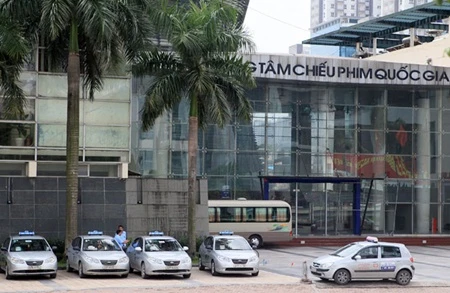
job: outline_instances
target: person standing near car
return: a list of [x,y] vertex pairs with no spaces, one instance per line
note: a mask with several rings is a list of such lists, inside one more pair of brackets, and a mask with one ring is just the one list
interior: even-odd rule
[[114,238],[122,249],[125,251],[126,249],[126,245],[128,242],[128,240],[123,238],[123,235],[124,231],[119,229],[116,231],[116,236],[115,234]]

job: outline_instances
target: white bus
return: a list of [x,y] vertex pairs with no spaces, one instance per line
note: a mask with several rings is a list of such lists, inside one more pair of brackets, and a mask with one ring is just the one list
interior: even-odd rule
[[250,243],[258,248],[262,246],[264,242],[288,241],[292,239],[292,228],[291,207],[287,202],[279,200],[253,200],[240,199],[236,200],[209,200],[208,204],[209,208],[209,233],[215,234],[221,231],[231,231],[248,239]]

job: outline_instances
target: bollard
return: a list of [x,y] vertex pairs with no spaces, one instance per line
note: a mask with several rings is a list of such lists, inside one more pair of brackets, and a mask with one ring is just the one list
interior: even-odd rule
[[308,266],[306,261],[304,261],[303,264],[303,279],[302,277],[301,281],[309,284],[312,284],[312,282],[308,277]]

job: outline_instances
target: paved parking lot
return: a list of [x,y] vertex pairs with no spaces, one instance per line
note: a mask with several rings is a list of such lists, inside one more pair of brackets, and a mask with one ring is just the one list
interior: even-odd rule
[[180,277],[153,277],[144,281],[138,274],[132,274],[126,279],[111,277],[92,277],[81,280],[76,273],[68,273],[60,270],[56,279],[36,278],[21,278],[13,280],[5,280],[4,275],[0,275],[0,293],[15,292],[116,292],[125,290],[129,292],[194,292],[204,287],[206,292],[247,292],[251,289],[262,292],[356,292],[364,288],[366,292],[381,292],[401,292],[405,289],[409,292],[421,292],[426,288],[433,287],[433,292],[450,292],[450,247],[434,247],[409,247],[415,260],[416,272],[415,276],[408,287],[402,287],[391,281],[375,282],[355,282],[345,286],[338,286],[331,282],[322,282],[308,273],[307,277],[313,284],[302,282],[304,263],[309,264],[313,258],[333,251],[335,247],[308,247],[261,249],[260,254],[261,261],[260,266],[261,271],[259,277],[243,276],[238,275],[213,277],[206,271],[200,271],[195,266],[190,279],[184,279]]

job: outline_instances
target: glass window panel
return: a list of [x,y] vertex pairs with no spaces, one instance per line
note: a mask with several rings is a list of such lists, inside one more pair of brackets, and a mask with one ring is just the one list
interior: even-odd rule
[[429,131],[434,132],[439,131],[440,111],[441,110],[425,109],[419,109],[415,108],[414,111],[413,116],[414,114],[414,119],[413,130],[420,131]]
[[343,106],[337,105],[336,107],[335,105],[335,110],[334,127],[350,129],[354,129],[356,128],[355,121],[356,107],[352,106]]
[[21,73],[20,78],[20,85],[23,90],[25,95],[28,96],[36,96],[36,84],[37,74],[32,72],[25,71]]
[[102,90],[95,92],[95,96],[94,100],[113,100],[130,101],[130,85],[131,87],[130,79],[126,78],[105,78],[103,81],[103,86]]
[[263,151],[240,151],[236,153],[236,174],[242,176],[250,175],[251,176],[257,176],[260,172],[264,170],[264,164],[265,156]]
[[247,91],[247,98],[251,101],[253,105],[253,109],[257,111],[261,111],[265,112],[265,110],[261,110],[266,108],[265,107],[265,101],[266,85],[266,81],[262,81],[261,79],[257,81],[257,87]]
[[364,129],[383,130],[385,129],[385,107],[360,106],[358,109],[358,113],[357,118],[358,120],[357,124],[360,129]]
[[357,155],[353,154],[334,153],[333,156],[333,170],[334,168],[336,174],[340,177],[357,177],[360,175],[357,171]]
[[334,152],[343,153],[354,153],[356,148],[355,144],[356,140],[356,131],[354,130],[346,130],[336,129],[334,133]]
[[93,101],[88,101],[84,103],[85,121],[86,124],[103,125],[129,125],[130,121],[129,103],[99,102],[95,100]]
[[433,132],[422,132],[418,133],[411,133],[413,139],[412,148],[413,154],[429,156],[433,156],[438,155],[439,151],[439,146],[440,146],[439,142],[440,134]]
[[386,133],[386,152],[392,154],[396,154],[411,155],[413,150],[413,136],[411,132],[408,131],[403,127],[401,125],[398,131],[390,131]]
[[439,195],[439,188],[440,182],[435,180],[416,180],[415,183],[414,201],[417,202],[426,201],[424,202],[438,203],[440,202]]
[[205,154],[205,173],[212,176],[221,175],[233,175],[236,166],[235,159],[235,152],[230,152],[218,151],[208,150]]
[[413,90],[399,90],[389,89],[388,92],[387,98],[388,106],[391,107],[391,106],[398,107],[412,107],[413,105],[413,97],[414,95]]
[[38,96],[42,97],[67,97],[67,75],[53,75],[39,74],[38,80],[39,84],[38,90],[39,90]]
[[387,107],[387,128],[390,130],[398,131],[399,129],[403,128],[404,130],[411,131],[413,122],[413,110],[414,109],[410,108],[409,108]]
[[110,148],[123,148],[125,149],[129,147],[129,127],[108,127],[90,126],[86,126],[86,147],[94,147],[107,149]]
[[[46,122],[57,123],[66,123],[67,119],[67,100],[59,99],[37,99],[37,112],[38,110],[37,121],[40,123]],[[82,101],[80,104],[80,109],[82,109]],[[81,118],[80,116],[80,121],[82,121]],[[51,109],[51,111],[48,110]],[[79,112],[82,113],[82,111]]]
[[293,143],[295,145],[292,140],[292,135],[293,129],[289,127],[269,126],[267,129],[267,141],[266,150],[270,152],[286,152],[291,151]]
[[360,105],[366,105],[383,106],[385,105],[384,100],[384,95],[385,91],[383,89],[377,88],[371,88],[366,87],[362,88],[359,88],[358,95],[358,101]]
[[209,173],[208,175],[208,198],[211,199],[235,198],[233,194],[234,189],[233,187],[234,185],[234,181],[232,176],[209,176]]
[[384,178],[386,173],[386,157],[383,155],[357,155],[356,170],[358,176],[367,178],[374,177],[379,177]]
[[[216,126],[209,126],[205,134],[205,148],[212,150],[235,150],[235,131],[233,126],[225,126],[224,128],[220,128]],[[245,141],[249,140],[254,142],[252,133],[244,133],[240,131],[241,139]],[[244,130],[249,130],[248,128],[244,128]],[[245,145],[245,143],[242,144]]]
[[412,234],[412,220],[413,222],[412,213],[412,204],[389,204],[385,206],[385,226],[386,232],[396,234]]
[[[446,204],[450,204],[450,181],[446,180],[444,180],[442,184],[442,202]],[[450,224],[450,215],[449,213],[447,218]],[[450,208],[447,212],[447,213],[450,212]],[[450,231],[450,225],[449,227],[449,233]],[[450,206],[450,205],[448,206],[449,208]]]
[[415,89],[414,102],[415,107],[419,107],[420,103],[421,104],[420,100],[423,99],[428,99],[429,101],[429,108],[440,108],[438,95],[440,94],[441,90],[439,89],[435,89],[419,90]]
[[361,153],[380,153],[384,154],[385,150],[385,131],[362,131],[358,132],[358,137],[357,141],[358,147],[358,152]]
[[268,158],[268,172],[272,175],[290,175],[292,171],[293,167],[294,169],[293,162],[295,157],[295,153],[284,153],[280,152],[280,153],[276,152],[278,153],[269,153]]
[[257,176],[253,176],[251,177],[239,177],[235,179],[235,198],[239,198],[243,197],[243,198],[259,200],[262,199],[261,187],[261,183],[258,177]]
[[89,169],[89,173],[90,177],[118,177],[118,166],[116,165],[90,165]]
[[413,198],[413,188],[414,186],[412,181],[410,180],[398,180],[396,181],[386,181],[386,201],[392,203],[393,203],[408,202],[406,203],[412,202]]
[[181,140],[187,141],[189,134],[188,136],[189,127],[187,123],[174,123],[172,126],[172,139],[180,141]]
[[356,89],[354,88],[346,88],[334,87],[330,94],[330,104],[335,106],[336,105],[345,105],[353,107],[355,104],[355,93]]
[[414,158],[411,156],[388,155],[386,156],[386,162],[385,166],[386,170],[386,176],[390,178],[413,178],[414,174],[413,166],[414,166],[413,162]]
[[[43,147],[65,147],[66,143],[66,125],[54,125],[38,124],[38,146]],[[80,146],[82,145],[81,134],[82,132],[80,128]]]
[[[187,160],[188,158],[187,150],[185,151],[172,151],[171,154],[171,173],[175,176],[180,177],[187,176],[188,164]],[[201,170],[197,169],[197,173],[199,174]]]

